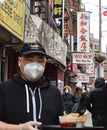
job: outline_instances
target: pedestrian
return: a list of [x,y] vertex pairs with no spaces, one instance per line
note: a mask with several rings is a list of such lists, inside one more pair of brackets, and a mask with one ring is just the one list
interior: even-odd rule
[[92,114],[92,120],[93,126],[103,126],[103,120],[102,105],[103,99],[102,98],[102,94],[103,86],[105,85],[105,81],[103,77],[97,77],[95,81],[95,88],[89,92],[86,98],[86,107],[88,111]]
[[104,121],[104,126],[105,130],[107,129],[107,100],[106,102],[107,96],[107,84],[106,82],[103,88],[102,95],[102,100],[100,100],[102,103],[102,109]]
[[82,115],[86,112],[86,108],[85,103],[86,94],[84,94],[83,90],[83,86],[81,82],[78,82],[76,85],[76,89],[75,93],[73,97],[73,100],[72,100],[74,104],[73,109],[72,107],[72,112],[75,113],[80,113],[78,114]]
[[63,95],[62,96],[64,108],[64,112],[67,114],[71,113],[71,112],[73,105],[72,99],[73,97],[73,93],[71,87],[69,85],[65,85],[67,86],[64,86],[63,91]]
[[34,126],[36,127],[42,123],[44,125],[54,125],[59,124],[59,115],[63,115],[63,106],[62,97],[60,92],[58,88],[52,85],[50,80],[47,78],[43,76],[46,64],[46,59],[47,55],[45,50],[43,46],[38,42],[34,43],[25,43],[22,48],[21,50],[21,54],[18,59],[18,65],[20,69],[20,73],[16,74],[10,79],[7,81],[2,82],[0,85],[0,129],[3,130],[35,130]]

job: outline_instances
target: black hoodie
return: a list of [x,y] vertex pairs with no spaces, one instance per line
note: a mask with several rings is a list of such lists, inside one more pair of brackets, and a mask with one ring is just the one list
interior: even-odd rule
[[61,97],[61,94],[57,87],[53,86],[49,80],[44,77],[39,81],[35,83],[31,83],[26,81],[22,79],[20,75],[14,75],[10,80],[2,82],[0,85],[0,120],[8,123],[17,124],[22,123],[33,120],[36,121],[41,121],[43,125],[51,125],[58,124],[58,116],[63,114],[63,105]]
[[103,126],[103,122],[102,107],[102,103],[103,99],[102,98],[102,94],[103,88],[105,84],[105,81],[103,77],[99,77],[97,78],[96,79],[95,84],[95,88],[91,91],[89,93],[86,98],[86,107],[88,111],[89,109],[89,113],[90,111],[92,115],[92,119],[96,120],[96,124],[93,124],[99,126]]

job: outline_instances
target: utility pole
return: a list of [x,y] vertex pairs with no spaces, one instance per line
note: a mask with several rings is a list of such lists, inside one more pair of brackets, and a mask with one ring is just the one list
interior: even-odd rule
[[[101,55],[102,51],[102,20],[101,7],[101,0],[99,0],[99,55]],[[98,71],[98,77],[101,76],[102,76],[102,67],[100,63],[99,62]]]

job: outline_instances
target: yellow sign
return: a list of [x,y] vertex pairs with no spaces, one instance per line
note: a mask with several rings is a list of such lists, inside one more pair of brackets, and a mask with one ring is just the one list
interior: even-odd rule
[[25,23],[24,25],[25,21],[25,2],[24,4],[23,0],[0,0],[0,26],[2,26],[18,38],[23,41],[24,39],[24,27]]

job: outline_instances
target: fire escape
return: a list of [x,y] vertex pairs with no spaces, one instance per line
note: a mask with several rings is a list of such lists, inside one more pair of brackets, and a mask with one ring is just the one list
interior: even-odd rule
[[[77,10],[78,4],[76,0],[66,0],[65,3],[65,8],[64,13],[65,11],[64,15],[65,13],[64,20],[64,40],[68,47],[69,52],[68,50],[68,57],[69,55],[70,59],[72,54],[71,53],[73,49],[72,46],[73,42],[72,44],[73,41],[72,36],[76,41],[77,37],[76,38],[77,30],[77,13],[76,12],[78,9]],[[72,62],[71,60],[70,62]]]
[[53,11],[52,7],[53,9],[53,4],[52,0],[32,0],[31,3],[31,13],[37,15],[38,16],[43,20],[54,29],[55,28],[56,28],[53,18],[52,14],[53,16],[52,9]]

